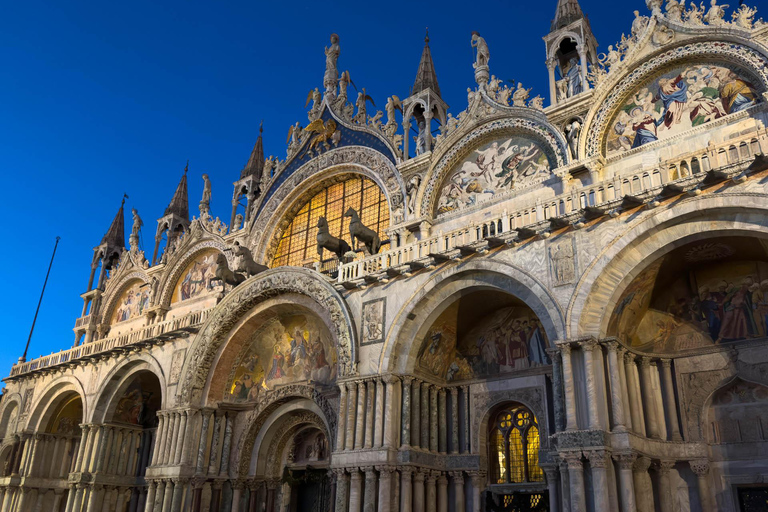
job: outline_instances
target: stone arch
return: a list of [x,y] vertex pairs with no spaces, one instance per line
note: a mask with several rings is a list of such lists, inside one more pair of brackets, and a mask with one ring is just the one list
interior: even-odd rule
[[550,45],[547,57],[548,60],[554,58],[562,43],[566,39],[571,39],[575,41],[579,45],[584,45],[583,36],[575,32],[568,31],[566,32],[562,32],[552,44]]
[[33,431],[42,431],[44,427],[55,411],[57,403],[66,396],[72,393],[76,393],[81,399],[83,407],[83,420],[87,419],[90,408],[90,405],[87,399],[83,384],[76,377],[69,375],[64,375],[50,382],[39,394],[31,408],[26,423],[26,429]]
[[[4,400],[5,404],[0,415],[0,439],[5,439],[8,435],[14,432],[9,432],[9,427],[16,427],[11,423],[17,421],[21,410],[21,398],[18,393],[14,393]],[[10,429],[15,431],[15,428]]]
[[313,190],[319,189],[327,182],[349,174],[361,175],[373,180],[386,196],[389,205],[391,223],[395,221],[403,207],[405,195],[405,187],[401,177],[394,165],[386,156],[372,149],[356,146],[333,149],[308,162],[290,175],[264,203],[260,205],[259,212],[254,218],[249,230],[251,234],[248,245],[253,248],[254,258],[258,261],[267,261],[271,258],[270,250],[274,251],[282,233],[280,226],[294,208],[298,210],[302,198],[309,197]]
[[[169,272],[165,273],[165,278],[158,285],[157,297],[154,304],[166,307],[170,307],[174,289],[183,272],[190,263],[202,252],[208,249],[215,249],[227,256],[225,249],[227,248],[226,244],[222,241],[216,240],[204,240],[191,246],[176,258]],[[228,258],[230,267],[233,263],[230,258]]]
[[593,106],[586,117],[584,135],[579,138],[579,155],[590,157],[604,155],[608,125],[624,99],[637,87],[654,74],[677,63],[681,63],[686,60],[711,58],[722,61],[726,60],[746,70],[760,80],[761,90],[765,91],[768,84],[768,59],[764,56],[765,50],[753,41],[732,34],[727,37],[733,40],[714,40],[688,41],[676,47],[665,47],[628,67],[622,62],[621,66],[624,72],[601,83],[597,89],[593,101]]
[[99,393],[95,399],[92,410],[86,418],[92,423],[105,423],[117,405],[117,397],[129,386],[135,376],[140,372],[148,372],[158,379],[162,393],[161,408],[165,408],[167,404],[167,384],[165,375],[160,365],[155,358],[149,355],[142,354],[128,359],[112,368],[102,380]]
[[634,277],[656,260],[677,247],[696,240],[726,235],[746,235],[768,239],[768,227],[764,224],[767,211],[765,196],[754,194],[724,194],[717,196],[704,195],[683,200],[681,204],[656,212],[633,223],[602,250],[585,270],[576,286],[567,310],[567,336],[572,338],[586,336],[605,337],[609,320],[618,299]]
[[203,399],[208,377],[220,348],[230,336],[233,330],[252,309],[268,299],[284,294],[298,294],[309,298],[325,310],[330,320],[329,331],[336,344],[338,363],[338,377],[356,374],[356,331],[353,318],[344,300],[334,288],[316,272],[296,267],[282,267],[278,270],[269,270],[251,278],[237,287],[224,298],[209,315],[187,353],[182,371],[177,403],[200,403]]
[[[768,408],[768,386],[763,384],[746,380],[740,376],[736,375],[725,382],[712,392],[704,403],[701,419],[701,439],[712,444],[720,444],[738,442],[757,442],[762,441],[762,425],[759,426],[759,436],[754,436],[755,429],[750,429],[748,425],[744,425],[739,422],[738,432],[739,436],[754,437],[758,439],[740,439],[736,441],[728,439],[729,435],[723,436],[721,431],[717,432],[718,439],[712,440],[714,432],[711,431],[707,432],[708,426],[714,423],[719,423],[713,416],[716,411],[714,407],[716,398],[730,388],[742,385],[741,389],[737,389],[737,395],[741,396],[747,394],[745,388],[751,388],[754,394],[756,391],[762,395],[761,400],[763,404],[763,412]],[[744,402],[738,405],[739,410],[743,408],[751,402]],[[719,427],[723,427],[722,423]]]
[[313,387],[300,384],[294,384],[281,387],[266,395],[265,399],[257,403],[254,409],[246,413],[244,421],[245,429],[237,443],[237,448],[231,467],[236,468],[239,475],[254,475],[257,470],[255,454],[265,442],[266,434],[270,429],[268,427],[284,414],[299,411],[312,413],[322,420],[330,447],[335,447],[338,411],[338,404],[328,399],[325,393]]
[[[439,189],[456,165],[474,149],[504,134],[526,136],[537,142],[543,147],[552,166],[551,171],[568,163],[569,157],[566,140],[560,131],[551,124],[544,115],[532,109],[528,109],[509,107],[515,112],[513,117],[507,112],[498,118],[486,120],[483,124],[464,127],[461,138],[448,145],[443,146],[448,150],[436,158],[433,165],[426,173],[417,201],[420,206],[419,215],[432,217],[436,216]],[[525,184],[531,186],[544,180],[538,179]]]
[[564,337],[565,333],[564,315],[560,307],[545,285],[521,268],[506,262],[477,259],[462,264],[449,266],[434,275],[414,293],[409,302],[403,306],[395,316],[383,348],[379,368],[380,372],[394,371],[401,373],[411,373],[415,367],[419,348],[413,340],[421,340],[437,316],[457,298],[473,290],[484,289],[497,290],[515,296],[533,310],[540,320],[549,340],[553,342]]
[[142,271],[131,271],[126,275],[121,277],[119,281],[113,286],[108,286],[106,293],[108,299],[101,311],[101,319],[103,323],[109,323],[117,306],[118,301],[129,286],[138,281],[145,283],[149,283],[147,275]]

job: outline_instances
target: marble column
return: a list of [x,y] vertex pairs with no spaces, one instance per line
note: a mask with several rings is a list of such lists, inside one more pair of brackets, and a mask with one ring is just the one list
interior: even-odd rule
[[651,357],[642,357],[641,361],[642,375],[642,384],[643,408],[647,415],[646,421],[647,427],[647,432],[649,437],[656,439],[660,439],[657,413],[656,415],[657,408],[655,398],[655,394],[652,383],[651,376]]
[[430,450],[430,398],[429,396],[430,384],[423,382],[421,384],[420,398],[421,402],[420,409],[420,429],[419,433],[420,437],[420,448],[424,450]]
[[413,377],[404,376],[402,383],[402,399],[401,444],[401,449],[410,449],[411,433],[411,392]]
[[354,382],[346,382],[348,402],[345,441],[345,450],[353,450],[354,448],[357,401],[357,384]]
[[629,404],[635,433],[641,436],[646,436],[645,422],[644,415],[642,408],[642,402],[641,391],[639,383],[637,367],[634,354],[628,353],[625,354],[625,369],[629,399]]
[[670,437],[672,441],[682,441],[678,420],[677,407],[671,370],[671,359],[661,359],[665,394],[665,398],[664,403],[666,416],[669,421],[670,431],[671,429]]
[[710,471],[709,461],[705,459],[698,460],[694,460],[689,462],[692,471],[697,477],[700,504],[701,504],[701,512],[714,512],[713,499],[709,483],[709,469]]
[[421,384],[419,380],[414,380],[412,384],[411,409],[411,441],[410,443],[413,448],[420,448],[421,430]]
[[[350,476],[342,469],[334,469],[336,476],[336,498],[334,512],[348,512]],[[261,512],[260,510],[256,512]]]
[[595,512],[610,512],[609,495],[609,486],[608,482],[607,469],[610,463],[610,455],[604,450],[591,450],[584,453],[590,461],[592,476],[592,480],[593,498],[595,506]]
[[638,457],[633,466],[633,480],[635,491],[636,508],[638,512],[654,511],[654,500],[651,481],[648,471],[651,464],[650,458],[646,457]]
[[183,436],[179,435],[181,419],[181,413],[174,411],[172,414],[172,422],[170,432],[171,439],[170,440],[170,449],[167,454],[167,464],[173,465],[176,458],[179,442]]
[[211,420],[213,415],[213,411],[205,409],[201,410],[202,416],[202,421],[200,437],[200,441],[198,445],[197,458],[195,468],[197,474],[202,474],[205,460],[205,454],[207,447],[208,432],[211,424]]
[[606,343],[608,358],[608,365],[610,385],[613,425],[613,430],[620,432],[626,431],[621,381],[619,370],[620,365],[617,352],[618,348],[618,343],[614,341]]
[[399,448],[399,414],[400,406],[399,402],[400,392],[400,381],[396,376],[389,375],[384,378],[386,385],[386,393],[384,435],[383,446],[386,448]]
[[349,504],[349,512],[361,512],[362,498],[362,474],[355,468],[350,470],[350,481]]
[[208,474],[213,475],[218,474],[218,462],[221,449],[221,445],[220,444],[223,419],[223,411],[219,410],[215,410],[213,420],[211,445],[209,459]]
[[619,480],[620,502],[622,512],[637,512],[635,496],[635,487],[633,479],[633,468],[638,455],[632,453],[621,453],[613,455],[614,460],[619,464]]
[[436,484],[439,472],[431,471],[427,473],[425,480],[425,508],[426,512],[437,512],[437,491]]
[[242,495],[244,487],[244,482],[236,480],[232,482],[233,498],[232,496],[231,512],[241,512],[241,506]]
[[562,385],[562,361],[560,355],[560,351],[556,348],[545,349],[553,363],[552,373],[553,399],[555,422],[555,427],[556,431],[561,431],[565,429],[564,406],[563,401],[564,401]]
[[[484,471],[473,471],[469,473],[471,479],[472,491],[472,512],[481,512],[481,492],[485,486],[486,474]],[[550,500],[552,500],[554,495],[550,494]]]
[[[96,484],[91,486],[87,505],[86,512],[100,512],[103,504],[103,497],[104,489],[102,485]],[[23,511],[23,506],[18,509]]]
[[451,454],[459,454],[459,434],[458,393],[458,388],[456,387],[449,388],[451,400]]
[[346,385],[342,383],[343,384],[339,384],[340,393],[339,398],[339,410],[337,430],[336,450],[339,451],[343,450],[345,446],[346,423],[347,415],[347,389]]
[[432,385],[430,388],[430,451],[434,452],[438,452],[438,391],[436,386]]
[[670,472],[673,468],[676,462],[668,460],[660,460],[657,465],[657,469],[659,474],[660,512],[674,512],[673,498],[670,477]]
[[[154,504],[157,486],[156,482],[152,480],[147,482],[148,487],[146,488],[148,489],[145,502],[146,504],[143,512],[154,512]],[[193,512],[201,512],[197,510]]]
[[[549,507],[550,512],[559,512],[559,504],[557,471],[557,467],[553,465],[542,466],[542,467],[546,480],[548,492],[548,496],[550,508]],[[472,512],[479,512],[479,508],[478,510]]]
[[376,473],[373,467],[362,468],[365,474],[365,485],[363,505],[363,512],[375,512],[376,508]]
[[384,384],[381,379],[376,379],[376,390],[375,413],[374,419],[375,424],[374,433],[374,448],[381,448],[383,445],[384,411],[385,393]]
[[366,412],[366,383],[363,381],[357,381],[357,397],[358,401],[357,406],[355,433],[355,438],[354,449],[362,449],[364,446]]
[[448,416],[447,415],[446,391],[444,388],[440,388],[438,392],[438,406],[437,410],[438,418],[437,422],[438,426],[438,447],[439,453],[447,453]]
[[84,471],[85,451],[89,442],[91,428],[90,425],[85,425],[81,425],[82,434],[75,466],[75,472],[80,472]]
[[173,503],[173,498],[174,484],[172,480],[166,480],[166,482],[162,504],[162,512],[171,512],[171,508]]
[[618,366],[621,389],[621,398],[623,406],[625,427],[631,431],[636,432],[633,418],[631,412],[632,404],[629,397],[628,390],[628,383],[626,373],[625,357],[626,349],[619,345],[617,352]]
[[559,346],[562,357],[563,383],[565,403],[566,427],[566,431],[578,430],[578,423],[576,413],[575,384],[572,367],[571,348],[570,344],[564,344]]
[[392,482],[394,468],[387,466],[376,467],[379,472],[379,480],[378,505],[377,512],[397,512],[392,510],[393,480]]
[[413,477],[413,487],[412,491],[413,501],[413,512],[425,512],[425,490],[424,486],[425,478],[425,474],[423,470],[415,470]]
[[440,473],[440,475],[437,480],[437,512],[448,512],[448,480],[444,473]]
[[464,419],[464,453],[471,453],[471,439],[470,416],[470,386],[465,386],[463,387]]
[[192,456],[196,446],[194,442],[194,433],[197,422],[196,417],[199,411],[195,410],[189,409],[183,412],[186,422],[182,423],[182,428],[179,433],[183,436],[183,441],[181,444],[180,455],[177,459],[177,464],[186,465],[192,464],[194,459],[196,464],[196,456],[193,460]]
[[54,497],[52,511],[57,512],[61,509],[61,504],[63,500],[64,494],[64,490],[58,489],[54,491]]
[[600,347],[594,340],[589,340],[581,343],[581,347],[583,352],[586,378],[587,402],[588,414],[589,418],[588,423],[590,430],[598,430],[602,428],[599,416],[599,395],[596,366],[597,350],[602,354]]
[[[157,487],[154,499],[154,502],[152,506],[153,512],[162,512],[164,496],[165,496],[166,481],[160,479],[157,483]],[[150,508],[148,504],[147,508]]]
[[550,96],[550,104],[555,105],[558,103],[556,82],[555,75],[556,60],[553,58],[547,60],[547,64],[549,80]]
[[369,449],[373,448],[374,422],[374,408],[375,386],[375,381],[368,381],[366,384],[366,412],[365,431],[364,448]]
[[455,512],[465,512],[464,480],[464,476],[462,471],[451,471],[450,474],[454,490]]
[[412,477],[413,469],[410,467],[402,467],[400,471],[401,475],[400,496],[400,512],[412,512]]
[[582,457],[580,452],[568,452],[561,455],[566,461],[568,466],[570,501],[570,512],[586,512],[586,501],[584,481]]
[[224,424],[224,438],[222,443],[221,462],[219,470],[219,475],[225,475],[228,473],[232,431],[233,413],[228,411],[223,418]]

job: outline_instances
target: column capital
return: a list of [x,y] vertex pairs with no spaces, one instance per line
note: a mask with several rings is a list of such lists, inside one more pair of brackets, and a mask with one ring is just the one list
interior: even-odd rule
[[366,466],[360,468],[365,474],[366,480],[370,480],[374,478],[375,478],[376,474],[375,470],[373,466]]
[[346,469],[344,468],[332,468],[331,470],[336,476],[338,478],[344,477],[346,473]]
[[452,396],[458,395],[458,387],[454,386],[453,386],[447,389],[449,390],[449,391]]
[[659,472],[662,476],[668,474],[671,469],[673,468],[677,461],[671,460],[661,460],[656,463],[656,467]]
[[609,340],[611,341],[604,341],[603,344],[605,345],[609,352],[618,352],[619,348],[619,344],[618,342],[614,340]]
[[582,454],[579,450],[579,452],[564,452],[559,455],[564,460],[567,465],[568,469],[582,469],[583,465],[582,458]]
[[473,471],[468,471],[467,473],[471,479],[472,483],[475,488],[480,488],[485,481],[487,472],[483,470],[477,470]]
[[634,364],[635,362],[635,355],[632,353],[628,351],[627,350],[624,354],[624,360],[625,364]]
[[614,453],[612,456],[615,461],[620,465],[620,469],[629,470],[633,469],[635,462],[638,457],[636,453],[633,453]]
[[401,377],[403,382],[404,386],[409,386],[414,379],[414,377],[407,375]]
[[462,483],[463,485],[464,479],[464,475],[463,471],[449,471],[449,475],[453,480],[455,485]]
[[356,481],[362,480],[362,473],[356,468],[350,468],[349,473],[350,471],[350,476],[351,480]]
[[599,344],[595,339],[591,338],[578,342],[578,343],[582,350],[586,351],[590,351],[599,347]]
[[233,489],[237,489],[242,490],[247,486],[247,482],[243,479],[239,478],[232,481],[231,480],[231,485]]
[[548,348],[544,350],[549,354],[551,359],[554,361],[555,359],[556,358],[560,356],[560,349],[556,348]]
[[402,475],[409,475],[409,476],[414,472],[414,468],[410,466],[400,466],[402,467],[398,467],[398,468]]
[[652,358],[648,356],[643,356],[640,358],[641,362],[641,366],[642,368],[646,368],[650,367]]
[[671,367],[671,359],[669,358],[661,358],[660,361],[662,365],[665,369]]
[[376,466],[375,468],[380,474],[380,478],[390,478],[392,475],[397,469],[396,467],[386,465],[384,466]]
[[707,474],[710,469],[710,465],[709,460],[705,459],[698,459],[689,461],[689,465],[694,473],[698,476],[703,476]]
[[425,477],[426,482],[431,485],[435,483],[437,480],[440,473],[441,472],[431,471],[427,471]]
[[448,480],[446,475],[444,472],[440,471],[435,471],[433,472],[436,476],[437,474],[437,479],[438,485],[442,486],[447,485]]
[[414,480],[418,482],[423,482],[425,478],[426,474],[424,473],[428,471],[421,468],[417,468],[414,473]]
[[266,479],[266,484],[267,488],[273,490],[278,488],[280,484],[280,478],[271,478],[267,480]]
[[386,384],[390,385],[400,381],[398,377],[394,375],[389,374],[384,376],[383,375],[382,379]]
[[643,456],[639,456],[636,460],[633,466],[633,470],[640,473],[647,472],[650,467],[651,463],[651,459],[647,457]]
[[571,345],[566,343],[558,346],[561,353],[566,356],[570,355],[572,349]]
[[584,454],[589,461],[593,468],[600,468],[605,469],[610,462],[611,457],[609,452],[605,450],[589,450],[584,452]]

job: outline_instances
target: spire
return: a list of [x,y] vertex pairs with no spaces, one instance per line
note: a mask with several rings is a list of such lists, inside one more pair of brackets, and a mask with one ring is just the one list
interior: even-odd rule
[[103,238],[100,245],[108,244],[117,247],[124,247],[125,243],[124,232],[124,206],[125,200],[128,196],[124,194],[121,205],[110,226]]
[[248,176],[255,176],[257,180],[260,180],[262,175],[265,159],[264,155],[262,138],[263,126],[263,119],[259,129],[259,135],[253,149],[250,157],[245,167],[241,172],[240,179],[242,179]]
[[175,214],[184,219],[188,220],[189,216],[188,203],[187,178],[188,166],[188,160],[184,172],[184,173],[177,187],[173,197],[169,205],[166,209],[164,215]]
[[428,28],[425,38],[425,44],[419,65],[416,78],[410,95],[415,95],[424,90],[430,87],[440,97],[440,91],[432,58],[429,43]]
[[579,19],[584,18],[584,15],[577,0],[558,0],[555,17],[552,22],[551,29],[553,31],[560,29]]

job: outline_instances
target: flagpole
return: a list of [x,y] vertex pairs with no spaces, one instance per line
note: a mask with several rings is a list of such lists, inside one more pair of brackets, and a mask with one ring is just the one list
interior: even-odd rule
[[58,244],[61,237],[57,236],[51,259],[41,292],[39,300],[30,331],[29,335],[23,355],[18,362],[25,362],[27,355],[30,343],[33,333],[41,304],[48,280]]

